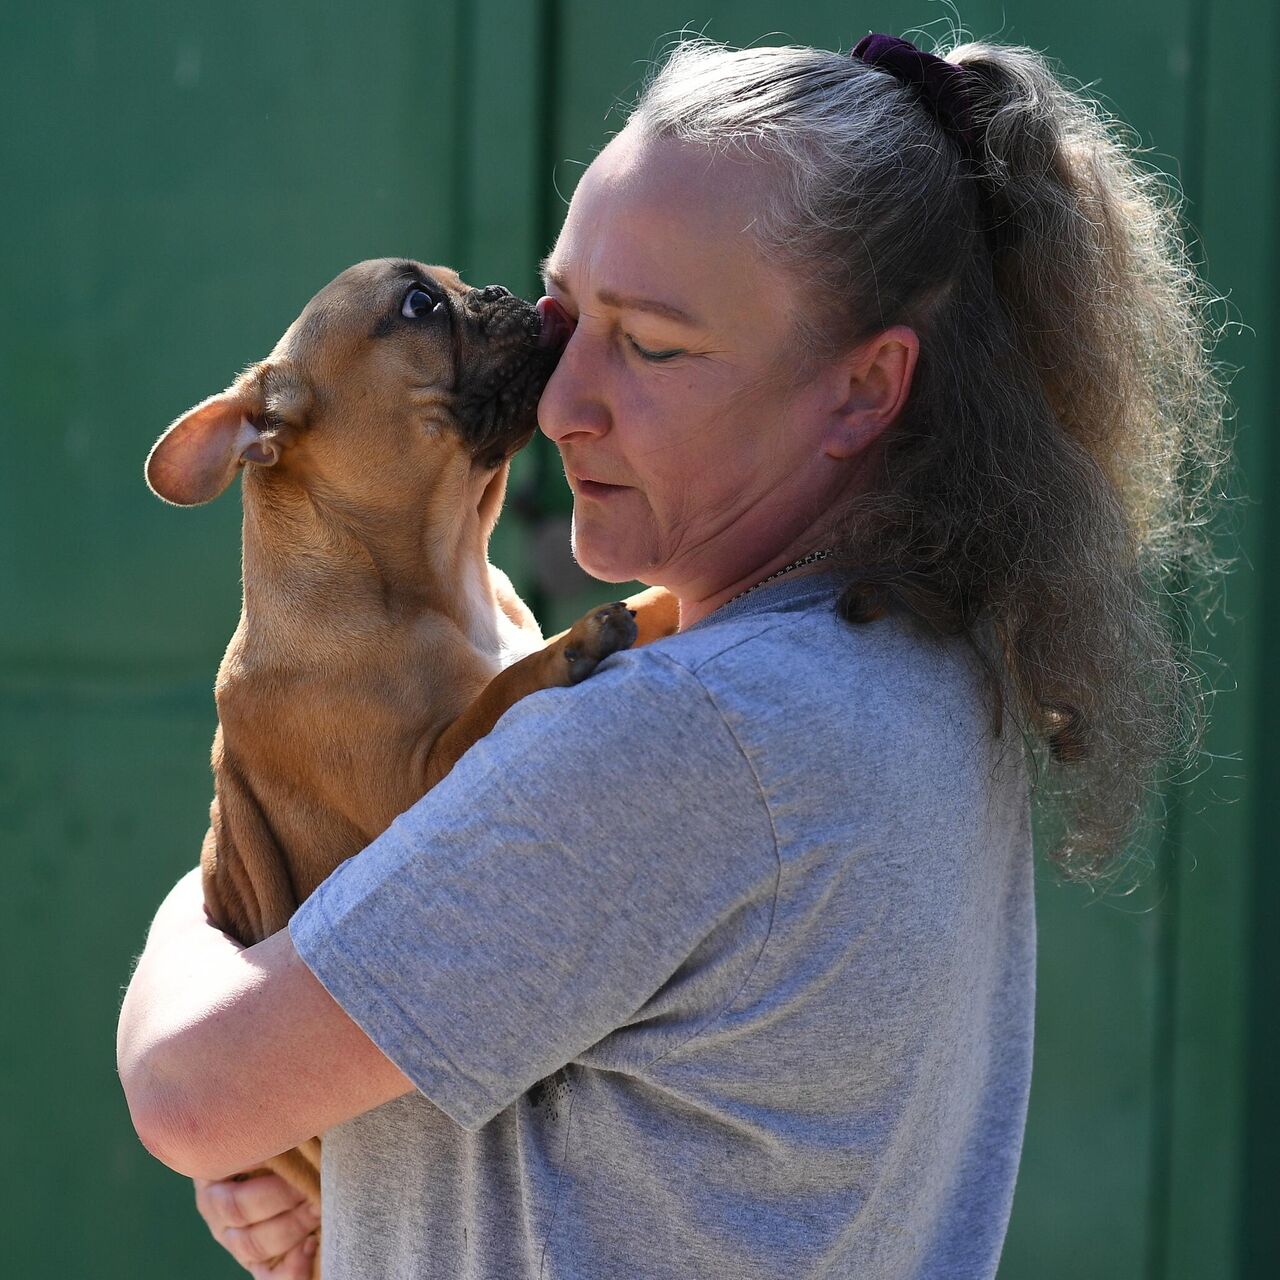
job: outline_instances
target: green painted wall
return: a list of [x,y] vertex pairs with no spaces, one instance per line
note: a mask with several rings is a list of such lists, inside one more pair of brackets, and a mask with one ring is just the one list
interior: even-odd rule
[[[684,26],[738,43],[796,41],[847,47],[870,28],[899,32],[946,14],[931,3],[657,3],[619,8],[578,0],[489,0],[351,5],[139,3],[122,6],[12,0],[0,14],[0,166],[6,197],[0,325],[0,601],[0,837],[9,877],[0,918],[6,984],[3,1023],[5,1273],[30,1277],[237,1274],[203,1236],[185,1183],[150,1160],[133,1137],[114,1077],[112,1037],[120,990],[154,904],[196,856],[207,804],[212,674],[238,612],[238,510],[233,498],[184,513],[162,507],[142,486],[141,459],[167,421],[263,354],[318,285],[359,257],[401,253],[457,265],[469,279],[531,290],[582,165],[621,119],[610,107],[633,92],[648,59]],[[1280,1058],[1272,1016],[1280,986],[1280,875],[1266,857],[1280,783],[1262,735],[1278,691],[1261,642],[1279,606],[1276,537],[1264,497],[1280,490],[1267,433],[1277,335],[1277,15],[1259,0],[1052,4],[985,0],[961,8],[970,31],[1045,49],[1099,90],[1183,182],[1211,279],[1247,326],[1222,348],[1238,374],[1239,486],[1252,497],[1233,516],[1243,561],[1227,592],[1228,614],[1196,632],[1216,660],[1217,704],[1204,776],[1173,794],[1142,890],[1127,898],[1092,898],[1041,873],[1038,1041],[1032,1112],[1002,1280],[1197,1280],[1280,1275],[1274,1155],[1280,1116],[1271,1086]],[[566,560],[565,500],[553,452],[522,455],[495,554],[551,621],[600,596]]]

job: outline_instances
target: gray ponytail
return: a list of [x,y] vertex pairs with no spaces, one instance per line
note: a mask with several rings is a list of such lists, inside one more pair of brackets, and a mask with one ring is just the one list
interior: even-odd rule
[[921,337],[921,355],[908,404],[881,446],[878,483],[833,516],[833,535],[850,578],[840,606],[850,622],[868,621],[889,603],[909,610],[941,634],[966,636],[992,665],[994,712],[1011,711],[1036,762],[1041,793],[1060,820],[1052,856],[1072,876],[1101,875],[1134,833],[1158,769],[1193,759],[1201,724],[1201,687],[1164,609],[1170,589],[1216,570],[1205,526],[1223,460],[1224,391],[1209,357],[1208,301],[1180,236],[1176,198],[1165,178],[1142,166],[1122,130],[1089,100],[1062,85],[1041,56],[1028,49],[970,43],[944,54],[973,73],[975,115],[984,141],[976,174],[909,86],[848,56],[804,48],[728,49],[702,40],[682,43],[648,84],[630,124],[653,135],[748,153],[777,175],[754,227],[763,251],[800,278],[813,305],[797,322],[798,339],[815,360],[897,323],[910,324]]

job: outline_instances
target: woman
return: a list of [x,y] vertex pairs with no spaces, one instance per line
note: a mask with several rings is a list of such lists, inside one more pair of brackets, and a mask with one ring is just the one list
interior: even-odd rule
[[1201,303],[1168,200],[1096,113],[1026,50],[967,44],[941,60],[879,35],[847,57],[810,49],[727,50],[701,41],[680,47],[581,181],[546,269],[548,320],[572,331],[539,410],[574,491],[574,554],[598,578],[663,584],[680,599],[681,633],[610,662],[586,685],[527,698],[429,795],[299,909],[290,930],[243,952],[204,923],[192,876],[162,905],[121,1016],[121,1070],[140,1131],[162,1160],[200,1178],[200,1206],[222,1241],[257,1275],[305,1275],[314,1221],[276,1179],[220,1181],[316,1132],[325,1132],[324,1276],[994,1276],[1010,1209],[1029,1089],[1035,968],[1028,777],[1060,820],[1052,856],[1070,875],[1104,875],[1135,826],[1154,769],[1193,737],[1198,695],[1163,624],[1157,587],[1206,557],[1196,534],[1212,483],[1222,402],[1205,354]]

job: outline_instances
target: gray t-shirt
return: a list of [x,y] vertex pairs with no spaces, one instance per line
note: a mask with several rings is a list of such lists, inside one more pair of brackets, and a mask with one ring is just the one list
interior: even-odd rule
[[784,578],[726,606],[683,634],[611,659],[584,685],[527,697],[439,785],[304,903],[290,927],[298,951],[323,984],[419,1089],[324,1135],[324,1280],[589,1280],[692,1277],[883,1280],[994,1276],[1010,1210],[1030,1085],[1035,943],[1027,785],[1018,735],[995,738],[986,680],[966,646],[932,639],[894,615],[855,628],[833,613],[833,575]]

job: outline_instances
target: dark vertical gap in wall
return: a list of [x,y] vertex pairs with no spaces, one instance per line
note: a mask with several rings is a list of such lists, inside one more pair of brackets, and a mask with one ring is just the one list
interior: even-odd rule
[[465,279],[467,272],[467,259],[474,249],[470,233],[472,206],[475,197],[471,149],[474,127],[474,60],[476,56],[473,7],[469,0],[455,0],[454,55],[456,98],[459,105],[451,161],[452,215],[450,233],[449,262],[458,266]]
[[562,0],[541,0],[538,55],[543,74],[540,81],[546,89],[540,99],[538,151],[539,170],[548,193],[539,206],[539,238],[548,249],[558,221],[554,204],[558,199],[552,181],[558,156],[560,129],[560,111],[562,103],[561,80],[561,44],[563,21]]
[[[1276,798],[1280,793],[1280,758],[1273,747],[1271,711],[1280,706],[1280,670],[1275,662],[1263,660],[1252,671],[1235,673],[1240,684],[1256,688],[1259,707],[1254,736],[1245,749],[1244,769],[1252,776],[1253,809],[1249,844],[1251,897],[1247,917],[1250,936],[1246,950],[1249,980],[1246,996],[1243,1180],[1240,1224],[1242,1280],[1273,1280],[1280,1272],[1280,1161],[1276,1160],[1280,1139],[1280,1033],[1275,1010],[1280,992],[1280,931],[1276,918],[1280,905],[1280,868],[1274,855]],[[1256,504],[1251,520],[1256,521],[1257,625],[1260,656],[1280,626],[1280,592],[1277,588],[1277,566],[1280,562],[1280,527],[1265,500],[1280,493],[1280,452],[1271,443],[1276,424],[1260,414],[1252,429],[1260,439],[1257,476],[1242,479]],[[1265,276],[1272,284],[1265,293],[1270,305],[1268,314],[1243,318],[1270,340],[1254,346],[1263,384],[1251,394],[1255,405],[1273,407],[1280,350],[1280,245],[1274,231],[1260,251]],[[1265,201],[1273,216],[1280,207],[1280,166],[1268,151],[1259,151],[1259,163],[1269,167],[1267,186],[1248,197]],[[1245,22],[1243,14],[1238,30],[1256,29]]]
[[[1169,1233],[1171,1224],[1179,956],[1181,941],[1181,889],[1184,870],[1180,864],[1186,841],[1184,783],[1165,786],[1167,813],[1159,846],[1157,870],[1157,937],[1155,1009],[1152,1057],[1152,1091],[1148,1209],[1148,1251],[1145,1280],[1165,1280],[1169,1270]],[[1203,211],[1205,124],[1209,62],[1205,54],[1209,35],[1208,0],[1191,0],[1186,34],[1187,86],[1184,140],[1180,179],[1185,199],[1184,230],[1193,240],[1193,251],[1198,261],[1204,258],[1193,231]],[[1173,584],[1172,620],[1182,640],[1192,642],[1195,624],[1185,605],[1188,584],[1181,578]]]
[[1148,1247],[1145,1280],[1164,1280],[1168,1273],[1168,1236],[1171,1214],[1175,1050],[1178,957],[1180,938],[1181,874],[1178,862],[1184,838],[1183,805],[1177,783],[1165,787],[1166,818],[1158,846],[1156,876],[1157,920],[1152,1059],[1147,1237]]
[[[542,90],[538,97],[537,133],[535,154],[538,191],[547,193],[538,203],[537,235],[540,254],[545,254],[550,248],[558,222],[554,202],[558,199],[554,179],[560,138],[562,5],[561,0],[540,0],[536,56],[539,73],[536,80]],[[551,442],[538,433],[533,442],[534,458],[530,488],[536,508],[532,518],[535,525],[548,515],[546,496],[558,476],[560,463],[557,452]],[[546,586],[536,578],[526,594],[526,602],[541,624],[546,627],[551,603]]]

